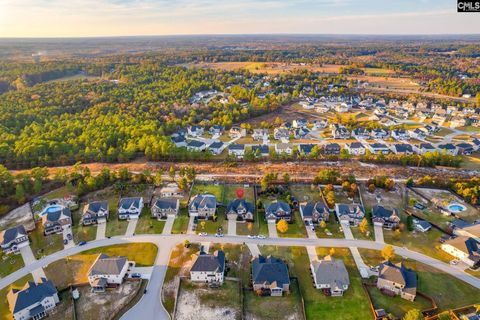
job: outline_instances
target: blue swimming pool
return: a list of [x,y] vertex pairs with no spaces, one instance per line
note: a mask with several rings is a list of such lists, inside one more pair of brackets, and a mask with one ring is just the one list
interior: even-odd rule
[[43,215],[49,213],[56,212],[62,210],[63,207],[59,205],[51,205],[47,207],[42,211],[41,215]]
[[463,205],[457,203],[453,203],[448,206],[448,210],[453,213],[455,213],[462,212],[466,210],[466,207]]

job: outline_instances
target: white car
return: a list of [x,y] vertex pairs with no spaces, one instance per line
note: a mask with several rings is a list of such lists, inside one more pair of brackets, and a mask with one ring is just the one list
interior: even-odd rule
[[257,238],[260,239],[266,239],[266,236],[264,235],[258,235]]
[[216,232],[215,237],[224,237],[224,235],[219,233],[217,233]]
[[247,238],[251,239],[255,239],[257,237],[254,235],[248,235]]
[[209,235],[205,232],[202,232],[198,234],[201,236],[205,236]]
[[450,264],[454,266],[459,264],[459,260],[458,260],[454,259],[456,260],[452,260],[451,259]]

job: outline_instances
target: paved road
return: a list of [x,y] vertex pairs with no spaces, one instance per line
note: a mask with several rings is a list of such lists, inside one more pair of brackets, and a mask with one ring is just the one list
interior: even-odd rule
[[[186,238],[191,242],[198,242],[210,241],[214,243],[253,244],[287,246],[343,247],[381,250],[385,245],[373,241],[349,239],[336,239],[282,238],[250,239],[244,236],[226,236],[222,238],[217,238],[212,236],[202,237],[195,235],[180,235],[139,235],[131,237],[123,236],[89,242],[83,246],[78,246],[60,251],[32,263],[0,280],[0,289],[2,289],[36,269],[44,267],[53,262],[71,255],[77,254],[85,250],[92,249],[103,246],[134,242],[150,242],[155,244],[159,247],[159,251],[148,287],[148,292],[135,307],[130,310],[122,319],[140,319],[145,320],[170,319],[160,302],[161,290],[171,250],[174,245],[183,242]],[[475,287],[480,289],[480,279],[470,275],[445,263],[420,253],[405,248],[393,246],[397,255],[423,263],[455,277]]]
[[[27,246],[20,248],[20,252],[25,265],[29,265],[35,262],[37,260],[36,259],[32,251],[30,246]],[[43,268],[38,268],[34,270],[33,269],[32,274],[34,281],[40,282],[41,278],[46,278],[45,272],[44,272]]]

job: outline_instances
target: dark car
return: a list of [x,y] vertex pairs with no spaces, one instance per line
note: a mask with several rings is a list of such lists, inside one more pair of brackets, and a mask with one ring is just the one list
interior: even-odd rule
[[79,246],[82,246],[87,244],[87,242],[85,241],[80,241],[79,244]]
[[144,289],[144,292],[142,293],[146,294],[147,293],[147,289]]

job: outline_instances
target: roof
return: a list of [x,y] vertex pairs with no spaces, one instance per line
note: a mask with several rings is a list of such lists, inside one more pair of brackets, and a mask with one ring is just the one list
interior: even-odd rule
[[228,204],[227,209],[227,213],[233,210],[233,211],[238,212],[239,209],[244,208],[248,211],[246,212],[254,212],[254,207],[252,203],[248,202],[244,199],[235,199]]
[[23,225],[20,225],[0,232],[0,243],[1,245],[10,243],[19,237],[26,236],[27,234],[25,229]]
[[372,208],[372,214],[373,218],[390,218],[393,216],[397,216],[398,218],[398,212],[396,208],[390,209],[383,206],[377,205]]
[[291,209],[289,205],[285,202],[280,200],[276,200],[272,202],[265,207],[265,210],[267,214],[272,213],[276,213],[280,211],[286,212],[287,213],[291,213]]
[[218,149],[220,148],[225,144],[221,141],[217,141],[215,142],[214,142],[211,144],[209,146],[210,149]]
[[309,154],[315,146],[314,144],[300,144],[299,146],[299,150],[304,153],[307,154]]
[[97,259],[91,267],[88,274],[89,276],[100,275],[119,275],[127,262],[128,264],[128,259],[125,257],[110,257],[104,253],[98,255]]
[[289,284],[290,282],[287,265],[281,260],[277,258],[271,256],[265,257],[260,255],[252,261],[252,280],[254,284],[270,284],[276,281],[277,287],[283,287],[284,284]]
[[466,227],[472,226],[473,224],[461,219],[455,219],[450,222],[451,227],[458,228],[462,229]]
[[269,153],[269,146],[267,145],[253,145],[252,147],[252,151],[255,153],[257,149],[260,149],[260,153],[262,154]]
[[422,149],[436,150],[435,149],[435,148],[432,144],[428,143],[422,143],[418,146]]
[[342,260],[336,259],[330,256],[326,256],[323,260],[317,261],[312,261],[312,267],[317,283],[322,284],[329,284],[330,288],[334,289],[338,288],[343,290],[343,286],[349,286],[350,282],[349,279],[349,275],[344,263]]
[[361,213],[363,214],[365,213],[364,210],[363,206],[359,204],[337,204],[336,203],[335,208],[339,215],[356,215]]
[[219,272],[223,273],[225,265],[225,256],[223,251],[219,250],[214,254],[200,254],[190,270],[192,272]]
[[230,150],[243,150],[241,151],[245,150],[245,145],[243,144],[237,144],[233,143],[228,146],[229,151]]
[[87,204],[84,209],[84,213],[86,213],[97,214],[100,210],[104,211],[108,210],[109,206],[107,201],[95,201]]
[[276,149],[281,150],[291,149],[292,147],[292,145],[288,143],[280,143],[276,144]]
[[139,209],[140,207],[140,202],[142,198],[140,197],[133,197],[129,198],[121,198],[119,202],[119,208],[128,209],[133,206],[135,208]]
[[159,198],[155,201],[154,206],[160,209],[176,209],[177,207],[178,199],[170,198]]
[[36,283],[30,280],[21,290],[13,289],[8,293],[7,298],[9,303],[10,309],[12,313],[16,313],[36,303],[41,301],[47,297],[53,296],[57,291],[52,281],[47,280],[46,278],[42,278],[40,282]]
[[438,148],[441,149],[452,150],[456,149],[456,148],[453,144],[449,143],[445,144],[442,144],[438,145]]
[[387,145],[380,143],[373,143],[369,145],[371,146],[371,147],[375,149],[388,149]]
[[325,149],[340,149],[340,145],[337,143],[330,143],[326,145],[325,144]]
[[184,136],[180,135],[173,137],[171,137],[172,142],[174,143],[178,143],[185,142],[186,140]]
[[473,145],[472,145],[468,143],[460,143],[456,145],[456,147],[464,149],[473,149]]
[[205,143],[201,141],[197,140],[191,140],[188,142],[188,146],[191,147],[201,147],[205,145]]
[[354,149],[365,148],[362,143],[358,142],[352,142],[349,146],[349,147]]
[[403,285],[404,287],[403,291],[408,292],[406,293],[416,294],[417,280],[416,273],[412,270],[405,267],[403,263],[399,263],[395,264],[389,261],[385,261],[379,265],[379,278]]
[[467,254],[469,254],[469,259],[476,262],[480,261],[480,244],[474,239],[469,237],[461,236],[460,236],[455,238],[451,239],[445,241],[444,245],[450,245],[463,252]]
[[310,202],[305,202],[300,204],[300,206],[301,212],[303,217],[313,217],[314,210],[320,214],[328,214],[329,212],[328,208],[324,202],[322,201],[312,202],[314,201],[308,201]]
[[206,208],[207,208],[211,209],[216,208],[217,203],[216,198],[214,195],[208,194],[201,194],[194,196],[192,200],[190,202],[189,207],[193,209]]
[[396,152],[413,152],[412,145],[408,144],[394,144],[394,148],[398,151]]
[[418,220],[416,223],[416,225],[420,226],[424,229],[432,228],[431,227],[431,225],[428,221],[424,220]]

